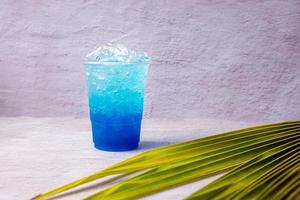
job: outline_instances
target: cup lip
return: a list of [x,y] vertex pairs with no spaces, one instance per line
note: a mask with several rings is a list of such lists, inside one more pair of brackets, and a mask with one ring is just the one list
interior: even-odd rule
[[119,65],[128,64],[148,64],[152,61],[149,60],[148,61],[140,62],[124,62],[108,61],[101,62],[93,61],[84,61],[83,65],[84,64],[93,65],[108,65],[121,64]]

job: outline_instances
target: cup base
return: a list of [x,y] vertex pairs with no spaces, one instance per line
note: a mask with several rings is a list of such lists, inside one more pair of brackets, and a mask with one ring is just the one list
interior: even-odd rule
[[107,151],[112,152],[128,151],[134,150],[138,148],[138,144],[133,146],[120,148],[109,147],[105,147],[100,145],[98,145],[94,143],[94,147],[99,150]]
[[115,152],[122,151],[127,151],[137,149],[139,143],[140,133],[141,121],[139,120],[134,123],[130,124],[122,125],[118,124],[100,123],[96,121],[92,121],[92,129],[94,146],[98,149],[106,151],[111,151]]

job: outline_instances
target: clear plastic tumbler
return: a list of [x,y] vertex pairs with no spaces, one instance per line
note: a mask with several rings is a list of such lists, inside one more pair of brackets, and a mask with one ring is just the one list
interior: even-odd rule
[[107,59],[109,61],[90,61],[86,60],[84,64],[87,78],[90,114],[94,145],[98,149],[109,151],[124,151],[136,149],[139,143],[140,137],[141,124],[143,113],[144,91],[149,63],[149,59],[141,60],[128,59],[124,61]]

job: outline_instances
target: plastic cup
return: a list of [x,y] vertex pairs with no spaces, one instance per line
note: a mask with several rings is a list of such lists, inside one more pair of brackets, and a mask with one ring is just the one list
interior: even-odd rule
[[140,140],[140,136],[141,124],[143,113],[144,91],[149,63],[126,63],[114,62],[98,63],[84,62],[86,74],[88,89],[90,115],[93,137],[93,141],[96,148],[107,151],[125,151],[132,150],[137,148]]

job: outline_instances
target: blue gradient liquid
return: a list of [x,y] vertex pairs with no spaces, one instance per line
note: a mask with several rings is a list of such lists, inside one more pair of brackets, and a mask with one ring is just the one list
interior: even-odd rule
[[148,67],[148,63],[136,63],[128,64],[113,62],[110,63],[98,64],[85,63],[87,79],[89,100],[90,114],[93,136],[93,141],[97,149],[109,151],[123,151],[137,149],[140,138],[141,120],[142,122],[144,95],[144,89]]

